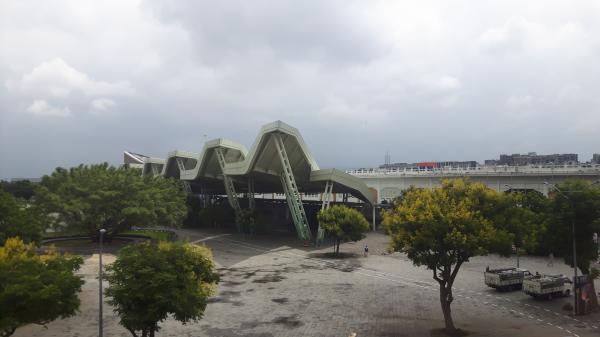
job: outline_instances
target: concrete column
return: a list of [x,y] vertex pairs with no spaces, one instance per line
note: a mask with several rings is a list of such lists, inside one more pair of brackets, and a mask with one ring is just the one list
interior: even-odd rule
[[376,229],[376,206],[374,205],[372,205],[372,220],[373,230],[375,233]]

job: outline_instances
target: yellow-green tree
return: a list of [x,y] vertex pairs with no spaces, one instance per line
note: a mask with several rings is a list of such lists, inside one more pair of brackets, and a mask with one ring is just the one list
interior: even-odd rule
[[473,183],[466,180],[444,180],[441,187],[430,189],[412,189],[396,202],[390,210],[384,213],[384,225],[391,237],[394,250],[406,253],[409,259],[417,266],[424,265],[433,272],[433,277],[440,285],[440,299],[446,329],[449,333],[456,330],[451,313],[451,304],[453,300],[452,287],[461,266],[474,256],[497,252],[508,256],[514,236],[505,230],[497,228],[491,220],[494,211],[489,207],[499,198],[499,194],[480,183]]
[[53,320],[74,315],[80,304],[78,294],[83,283],[80,277],[73,274],[79,268],[83,261],[80,257],[57,254],[54,250],[42,255],[37,254],[34,244],[25,244],[19,238],[9,238],[0,249],[0,337],[10,336],[18,327],[28,324],[45,324]]
[[215,271],[211,252],[207,247],[178,242],[161,242],[157,244],[146,242],[138,245],[128,245],[120,251],[116,261],[107,268],[107,279],[109,283],[106,293],[120,319],[120,323],[135,337],[153,337],[160,328],[158,324],[169,316],[184,323],[197,320],[202,317],[210,296],[214,293],[215,285],[220,277]]
[[335,252],[339,254],[339,247],[341,242],[348,241],[358,241],[365,237],[363,233],[369,230],[369,224],[363,215],[355,209],[340,205],[336,205],[320,211],[317,216],[320,225],[325,231],[325,233],[335,238]]

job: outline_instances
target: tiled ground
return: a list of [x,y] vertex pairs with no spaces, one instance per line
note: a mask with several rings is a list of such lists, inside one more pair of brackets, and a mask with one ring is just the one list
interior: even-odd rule
[[[352,333],[362,336],[430,336],[432,330],[443,326],[438,293],[429,271],[415,267],[401,254],[382,255],[387,244],[387,237],[377,233],[371,233],[364,242],[346,244],[341,249],[350,256],[344,259],[329,259],[323,254],[332,250],[329,246],[319,250],[308,247],[301,247],[293,237],[260,237],[248,238],[220,233],[184,230],[179,232],[182,238],[206,244],[213,250],[222,278],[217,294],[211,301],[202,320],[186,325],[170,320],[163,322],[159,336],[346,336]],[[457,326],[471,332],[471,336],[570,336],[599,335],[600,331],[594,327],[600,316],[588,316],[577,321],[565,315],[560,306],[569,299],[559,299],[552,302],[533,300],[519,292],[497,293],[486,288],[482,281],[482,272],[486,265],[503,266],[514,263],[514,259],[509,260],[496,257],[480,257],[465,265],[456,284],[453,314]],[[82,273],[86,278],[82,299],[82,312],[78,316],[50,323],[47,329],[35,326],[18,329],[16,336],[97,336],[97,282],[94,277],[97,270],[97,259],[93,256],[87,259]],[[522,258],[521,265],[540,272],[569,273],[568,267],[555,260],[554,267],[548,267],[545,258]],[[129,336],[128,332],[119,326],[109,307],[105,306],[105,336]],[[363,244],[367,241],[372,254],[367,258],[361,256]]]

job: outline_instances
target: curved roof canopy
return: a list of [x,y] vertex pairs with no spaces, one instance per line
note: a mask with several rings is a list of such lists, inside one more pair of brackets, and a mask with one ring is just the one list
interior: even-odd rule
[[[193,188],[200,188],[204,191],[215,194],[226,194],[223,183],[223,174],[230,176],[234,181],[237,192],[247,192],[249,178],[254,179],[254,192],[259,193],[284,193],[280,177],[284,169],[282,163],[281,156],[275,138],[280,137],[300,193],[322,193],[328,180],[333,182],[333,193],[348,193],[372,205],[376,198],[361,179],[335,169],[320,169],[309,150],[300,133],[297,129],[280,121],[276,121],[262,127],[250,151],[240,144],[226,139],[216,139],[206,142],[200,153],[177,151],[170,152],[166,160],[151,158],[145,158],[144,174],[158,174],[190,182]],[[218,152],[223,153],[224,167],[222,168],[218,158]]]

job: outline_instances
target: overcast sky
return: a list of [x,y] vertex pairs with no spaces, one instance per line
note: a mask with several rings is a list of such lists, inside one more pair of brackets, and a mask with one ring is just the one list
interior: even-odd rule
[[0,0],[0,178],[35,177],[50,173],[55,167],[100,162],[121,163],[123,149],[163,158],[172,149],[199,151],[205,138],[229,138],[250,147],[261,125],[279,119],[298,128],[322,168],[354,168],[380,165],[388,150],[394,163],[434,160],[485,160],[506,153],[536,151],[540,153],[580,153],[580,160],[589,160],[600,148],[600,1],[309,1],[191,1],[87,0],[57,1]]

